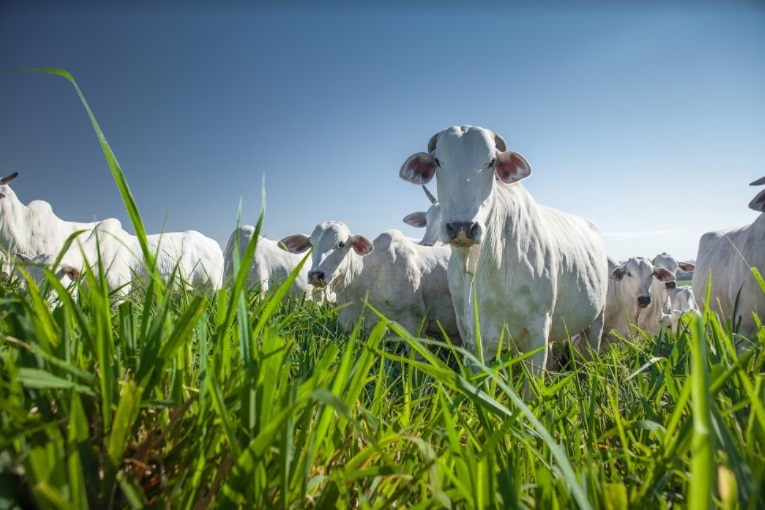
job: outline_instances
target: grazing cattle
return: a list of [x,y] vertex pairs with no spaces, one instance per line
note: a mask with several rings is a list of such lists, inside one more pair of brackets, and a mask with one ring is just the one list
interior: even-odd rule
[[398,231],[393,230],[382,233],[372,243],[366,237],[352,234],[344,222],[328,221],[318,225],[310,237],[298,234],[287,237],[281,241],[292,253],[302,253],[314,245],[312,269],[308,274],[310,283],[320,288],[329,287],[336,295],[336,305],[343,305],[338,316],[341,325],[348,331],[352,329],[361,315],[365,315],[364,328],[368,331],[377,323],[378,317],[371,311],[364,312],[364,300],[388,318],[396,321],[410,332],[415,332],[425,317],[423,332],[440,337],[440,325],[454,343],[459,343],[459,336],[447,280],[447,268],[450,252],[449,247],[428,247],[419,245],[407,239]]
[[678,286],[670,291],[670,308],[669,313],[673,330],[677,329],[679,319],[682,315],[691,314],[699,316],[701,315],[699,308],[694,296],[694,293],[691,286]]
[[21,203],[9,185],[19,174],[16,172],[0,180],[0,248],[7,253],[39,254],[44,253],[58,255],[69,236],[78,231],[85,230],[78,238],[82,239],[86,238],[95,226],[97,222],[85,223],[65,221],[57,217],[53,212],[50,204],[40,200],[35,200],[26,205]]
[[442,244],[440,240],[440,231],[442,220],[441,209],[438,201],[423,184],[422,188],[432,204],[426,212],[416,212],[408,215],[402,220],[406,223],[417,228],[426,228],[425,233],[419,243],[420,245],[429,246],[434,246]]
[[[765,294],[759,286],[750,268],[757,268],[760,274],[765,274],[765,214],[760,214],[752,224],[738,228],[705,233],[700,239],[692,283],[698,302],[705,303],[709,298],[710,310],[721,312],[724,318],[732,318],[742,336],[752,336],[758,329],[752,314],[757,313],[762,318],[765,313]],[[765,212],[765,190],[759,192],[748,206],[755,211]],[[750,184],[754,186],[765,184],[765,177]],[[711,294],[707,297],[707,282],[711,278]],[[736,307],[736,317],[732,316]]]
[[634,257],[619,265],[609,258],[610,276],[606,302],[603,340],[607,343],[619,343],[617,336],[628,337],[635,332],[631,329],[634,325],[647,334],[655,334],[660,329],[665,317],[664,308],[668,307],[669,293],[666,284],[675,282],[675,275],[666,268],[653,265],[648,259],[641,257]]
[[[263,292],[267,292],[270,288],[277,288],[283,282],[302,260],[302,256],[291,253],[280,247],[278,242],[260,236],[257,241],[255,253],[248,273],[247,280],[248,285],[259,287]],[[234,273],[234,256],[237,239],[239,244],[239,258],[243,255],[247,246],[255,231],[255,227],[248,225],[242,225],[231,234],[226,247],[224,257],[224,281],[232,280]],[[290,295],[297,297],[310,296],[313,288],[308,282],[307,274],[310,268],[307,262],[301,270],[291,285]]]
[[[99,275],[98,262],[99,251],[106,272],[105,278],[109,291],[121,296],[127,295],[132,289],[134,280],[147,282],[149,274],[137,237],[123,230],[119,221],[115,219],[107,219],[98,223],[91,235],[78,246],[73,246],[64,257],[61,268],[74,279],[87,266],[93,268],[95,274]],[[167,282],[174,273],[188,286],[200,289],[217,289],[221,287],[223,268],[223,254],[217,242],[195,231],[168,233],[147,236],[148,249],[156,258],[156,265],[159,275]]]
[[[484,359],[495,358],[502,337],[506,346],[509,339],[521,352],[548,346],[550,341],[562,341],[580,332],[597,353],[600,345],[608,280],[606,255],[596,226],[586,220],[537,204],[519,181],[531,175],[531,167],[520,154],[507,150],[504,139],[491,131],[478,127],[464,126],[450,128],[432,137],[428,145],[428,153],[418,153],[408,158],[399,171],[403,179],[416,184],[427,184],[436,174],[438,195],[443,217],[441,239],[451,245],[452,255],[449,262],[448,279],[461,335],[468,348],[477,353],[476,320],[479,325]],[[548,349],[544,347],[531,358],[535,372],[540,373],[546,365]],[[473,315],[477,304],[479,318]]]
[[[13,258],[14,260],[14,269],[19,277],[19,281],[21,288],[27,289],[27,282],[19,270],[21,267],[26,272],[39,288],[43,283],[45,279],[44,268],[50,268],[54,265],[56,257],[49,254],[37,254],[33,256],[21,254],[15,254]],[[69,268],[60,267],[55,271],[54,275],[65,288],[70,287],[79,272]],[[60,298],[54,289],[47,297],[47,302],[52,305],[56,305]],[[77,290],[75,286],[69,289],[75,297]]]

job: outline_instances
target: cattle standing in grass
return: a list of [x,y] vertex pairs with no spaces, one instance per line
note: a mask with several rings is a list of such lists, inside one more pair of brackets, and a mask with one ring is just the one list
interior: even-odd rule
[[5,253],[42,254],[51,254],[58,255],[69,236],[78,231],[87,231],[77,237],[81,239],[86,238],[95,226],[96,222],[88,223],[72,222],[63,220],[54,215],[50,203],[40,200],[35,200],[26,205],[21,203],[9,185],[19,174],[16,172],[0,180],[0,247]]
[[487,129],[466,126],[450,128],[434,136],[428,144],[429,153],[418,153],[407,159],[400,171],[401,178],[416,184],[426,184],[436,175],[438,195],[443,217],[441,239],[451,245],[448,279],[461,335],[468,348],[477,353],[474,309],[477,305],[484,358],[491,359],[496,355],[504,331],[504,342],[511,340],[520,351],[528,351],[543,347],[531,360],[537,374],[545,368],[549,341],[560,341],[581,332],[595,351],[599,351],[608,279],[606,256],[599,233],[591,222],[537,204],[519,182],[531,174],[531,167],[520,154],[507,150],[504,139]]
[[425,212],[418,212],[412,213],[406,216],[403,221],[411,226],[418,228],[426,228],[425,232],[419,244],[426,246],[434,246],[442,244],[440,240],[440,230],[442,221],[441,210],[440,206],[436,197],[423,185],[423,189],[431,204],[430,208]]
[[604,333],[603,339],[607,343],[619,342],[616,334],[627,338],[636,331],[630,328],[636,327],[648,334],[655,334],[660,329],[665,317],[664,308],[668,306],[669,292],[665,285],[675,281],[675,275],[666,268],[655,266],[647,259],[640,257],[632,257],[624,263],[613,268],[610,274],[605,312]]
[[[255,253],[246,280],[249,285],[259,287],[261,291],[266,292],[270,289],[278,287],[300,263],[303,257],[289,252],[282,248],[277,241],[270,240],[260,236],[257,241]],[[224,257],[224,282],[232,279],[234,275],[234,256],[237,239],[239,243],[239,254],[240,260],[255,231],[255,227],[248,225],[243,225],[231,234],[226,247]],[[313,288],[308,282],[309,263],[305,263],[291,285],[290,295],[297,297],[303,297],[310,296]]]
[[[752,313],[756,313],[762,319],[765,314],[765,294],[756,281],[750,268],[757,268],[761,275],[765,275],[765,214],[760,214],[752,224],[739,228],[705,233],[700,239],[692,285],[699,303],[705,303],[708,297],[711,310],[722,313],[724,318],[733,318],[734,323],[739,323],[738,332],[745,336],[750,336],[758,329]],[[756,211],[765,212],[765,189],[750,202],[749,207]],[[750,184],[756,186],[765,184],[765,177]],[[707,282],[711,278],[711,293],[707,297]],[[732,317],[736,306],[736,317]]]
[[[123,230],[119,221],[115,219],[107,219],[100,222],[87,239],[78,246],[73,245],[63,259],[62,267],[73,279],[88,266],[98,275],[98,258],[99,252],[106,272],[105,278],[109,291],[121,296],[128,294],[131,290],[134,280],[146,282],[150,275],[137,237]],[[221,287],[223,268],[223,254],[217,242],[195,231],[188,231],[151,235],[147,236],[148,249],[156,258],[156,267],[161,278],[166,282],[175,273],[177,284],[182,280],[188,286],[199,289],[217,289]]]
[[453,343],[460,342],[446,274],[450,251],[448,247],[428,247],[419,245],[407,239],[398,231],[393,230],[382,233],[372,243],[366,237],[352,234],[344,222],[330,221],[318,225],[310,237],[298,234],[287,237],[281,241],[292,253],[302,253],[314,245],[312,269],[308,274],[310,283],[320,288],[329,287],[336,295],[336,305],[347,305],[339,310],[339,321],[346,330],[351,330],[361,315],[365,315],[364,327],[368,332],[379,320],[371,310],[365,310],[364,300],[389,319],[396,321],[413,334],[425,317],[423,331],[434,336],[441,336],[441,326]]
[[673,330],[677,329],[679,318],[684,315],[691,314],[700,316],[701,314],[691,286],[678,286],[670,291],[670,309],[669,313],[671,318],[671,322]]

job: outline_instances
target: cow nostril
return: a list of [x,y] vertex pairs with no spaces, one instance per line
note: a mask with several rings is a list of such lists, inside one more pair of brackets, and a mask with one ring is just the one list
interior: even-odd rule
[[478,237],[479,231],[479,227],[478,223],[475,222],[474,221],[470,227],[468,237],[471,239],[475,239]]
[[451,223],[447,223],[445,227],[445,229],[447,236],[451,239],[452,239],[456,236],[456,232],[453,224]]
[[651,297],[649,296],[639,296],[638,299],[638,304],[642,306],[648,306],[651,302]]

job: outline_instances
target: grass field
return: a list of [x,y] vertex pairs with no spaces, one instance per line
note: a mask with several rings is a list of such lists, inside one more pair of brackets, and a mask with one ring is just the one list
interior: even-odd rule
[[[17,281],[0,281],[0,507],[79,508],[116,508],[152,506],[167,508],[576,508],[765,508],[765,328],[761,328],[753,346],[737,356],[731,328],[709,313],[685,323],[678,334],[664,334],[607,351],[593,361],[574,361],[563,371],[537,379],[529,374],[519,355],[509,352],[491,366],[482,366],[466,352],[416,337],[383,318],[369,335],[341,333],[332,310],[301,301],[283,301],[289,282],[263,298],[244,288],[244,269],[231,287],[207,297],[170,289],[156,279],[130,300],[114,305],[101,281],[86,273],[89,290],[73,300],[51,273],[42,290],[21,291]],[[88,109],[136,232],[145,243],[145,232],[119,165]],[[56,290],[63,301],[52,307],[46,300],[48,289]],[[257,246],[251,245],[242,258],[245,270]]]

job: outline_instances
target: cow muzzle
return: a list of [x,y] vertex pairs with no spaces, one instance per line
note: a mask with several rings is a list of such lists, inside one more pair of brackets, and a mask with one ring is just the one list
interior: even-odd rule
[[639,307],[641,308],[645,308],[651,304],[651,297],[649,296],[645,295],[643,296],[638,296],[637,301]]
[[312,271],[314,270],[308,272],[308,282],[314,286],[321,287],[325,287],[329,283],[326,278],[326,275],[324,271]]
[[480,242],[482,237],[482,230],[480,226],[477,222],[449,222],[445,224],[445,232],[449,240],[449,243],[458,247],[468,247]]

